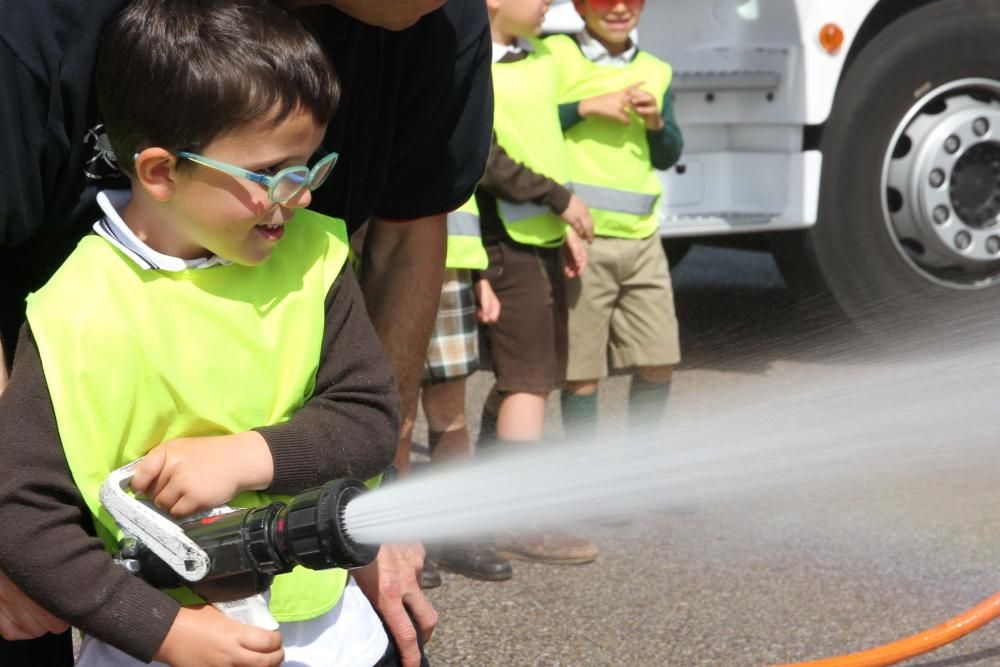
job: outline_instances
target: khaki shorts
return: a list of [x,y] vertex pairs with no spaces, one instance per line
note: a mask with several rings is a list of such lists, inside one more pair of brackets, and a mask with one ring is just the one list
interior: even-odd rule
[[503,240],[486,246],[490,266],[480,274],[489,281],[501,304],[499,322],[489,326],[481,327],[492,368],[496,376],[498,391],[505,393],[531,393],[546,394],[561,387],[565,378],[567,343],[567,327],[562,248],[541,248]]
[[611,372],[629,371],[638,367],[676,365],[681,359],[671,282],[667,262],[658,233],[644,239],[597,237],[589,247],[587,268],[580,278],[567,281],[567,299],[569,311],[569,351],[567,379],[575,382],[605,377]]

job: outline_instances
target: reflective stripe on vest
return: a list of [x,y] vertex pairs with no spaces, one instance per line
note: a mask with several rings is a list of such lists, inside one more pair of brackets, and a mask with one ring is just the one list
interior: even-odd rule
[[478,215],[461,211],[456,211],[448,214],[447,219],[447,233],[451,236],[460,236],[481,237],[481,229],[480,218]]
[[594,186],[574,182],[573,187],[575,193],[585,201],[589,207],[624,213],[639,216],[648,216],[654,213],[659,195],[647,194],[618,190],[613,188]]
[[[506,63],[494,63],[492,71],[495,94],[494,125],[498,143],[511,159],[559,183],[569,183],[569,171],[559,118],[556,97],[558,85],[556,66],[547,47],[540,40],[530,40],[533,50],[522,60]],[[534,205],[498,201],[498,212],[508,233],[515,241],[531,245],[549,247],[561,245],[565,239],[566,225],[560,217],[547,208]]]
[[[630,122],[626,125],[608,119],[592,117],[585,119],[565,131],[566,147],[575,191],[588,206],[598,235],[631,238],[644,238],[656,232],[659,225],[657,204],[662,194],[662,184],[650,161],[650,154],[644,121],[636,113],[630,113]],[[660,103],[669,87],[672,76],[670,66],[641,50],[626,67],[614,67],[595,64],[584,56],[573,38],[559,34],[545,40],[559,68],[560,84],[559,103],[573,102],[622,89],[637,82]]]
[[457,210],[448,214],[447,221],[448,230],[447,253],[445,265],[447,269],[460,269],[481,270],[488,267],[488,257],[482,242],[480,217],[474,196]]
[[[28,300],[27,317],[35,337],[67,462],[106,548],[113,551],[121,534],[99,501],[99,487],[111,471],[145,454],[151,447],[178,437],[222,435],[287,421],[313,393],[322,347],[326,296],[345,264],[348,246],[344,222],[299,209],[268,260],[253,268],[234,264],[172,273],[141,269],[104,239],[96,235],[85,237],[52,279]],[[282,622],[312,619],[331,609],[339,600],[347,578],[344,570],[309,571],[299,568],[274,580],[270,604],[273,615]],[[233,507],[257,507],[281,498],[248,491],[230,502]],[[197,600],[187,588],[171,593],[185,604]]]

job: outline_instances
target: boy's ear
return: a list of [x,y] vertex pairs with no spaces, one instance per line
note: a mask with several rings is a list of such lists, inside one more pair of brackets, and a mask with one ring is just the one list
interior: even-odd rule
[[157,201],[167,201],[173,196],[176,183],[177,157],[165,149],[157,147],[150,147],[136,154],[134,161],[135,180],[139,186]]

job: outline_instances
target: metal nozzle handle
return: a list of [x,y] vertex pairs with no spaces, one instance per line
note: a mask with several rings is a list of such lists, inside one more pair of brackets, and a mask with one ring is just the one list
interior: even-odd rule
[[105,481],[100,490],[101,503],[123,531],[137,538],[181,577],[190,582],[201,581],[208,573],[211,565],[209,557],[178,525],[152,508],[134,498],[126,490],[141,458],[112,472]]

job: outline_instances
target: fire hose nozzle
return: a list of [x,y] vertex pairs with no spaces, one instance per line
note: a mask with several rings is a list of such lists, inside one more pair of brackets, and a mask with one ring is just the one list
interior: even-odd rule
[[[107,510],[127,531],[135,525],[142,529],[139,535],[122,540],[119,562],[159,589],[187,586],[208,602],[223,602],[246,597],[265,591],[276,575],[288,572],[298,565],[309,569],[354,568],[369,564],[378,553],[379,545],[361,544],[351,538],[344,525],[344,509],[349,502],[368,489],[359,480],[339,479],[303,492],[284,502],[275,502],[263,507],[235,510],[170,525],[168,530],[159,529],[165,519],[156,510],[123,493],[108,494]],[[105,484],[121,490],[126,483],[116,476]],[[197,572],[191,572],[191,563],[198,563]]]

